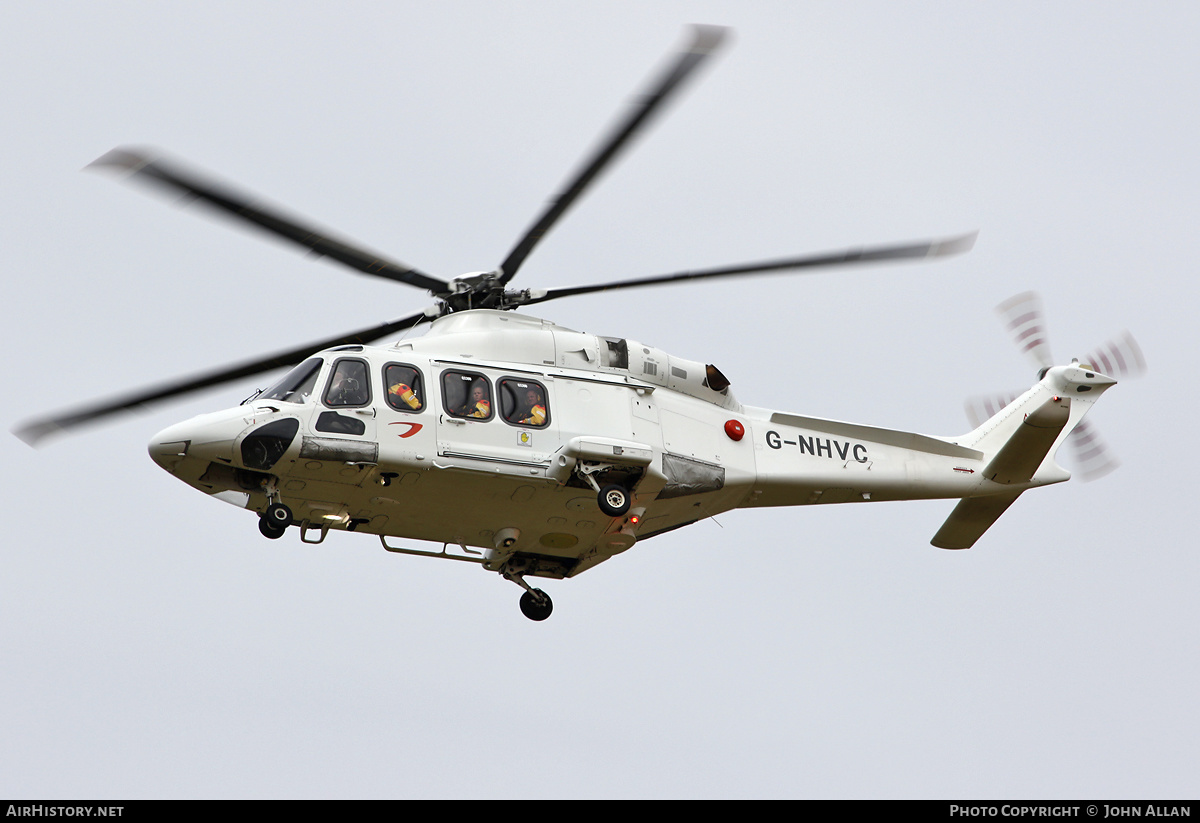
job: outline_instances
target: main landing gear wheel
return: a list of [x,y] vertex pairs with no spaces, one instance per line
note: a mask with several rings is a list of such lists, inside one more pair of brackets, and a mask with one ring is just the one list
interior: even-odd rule
[[293,517],[291,510],[285,505],[281,503],[273,503],[268,506],[265,512],[262,519],[281,530],[285,529],[292,523]]
[[272,503],[260,517],[259,524],[260,533],[270,539],[277,539],[283,536],[287,529],[291,525],[293,517],[291,510],[285,505],[280,503]]
[[621,486],[615,485],[609,485],[600,490],[598,498],[598,506],[607,517],[621,517],[629,510],[631,502],[629,492]]
[[538,588],[523,593],[520,599],[520,607],[523,614],[528,618],[535,621],[542,621],[549,617],[553,609],[551,598]]
[[270,539],[278,539],[282,537],[286,531],[288,525],[276,525],[264,515],[259,518],[259,529],[261,534]]

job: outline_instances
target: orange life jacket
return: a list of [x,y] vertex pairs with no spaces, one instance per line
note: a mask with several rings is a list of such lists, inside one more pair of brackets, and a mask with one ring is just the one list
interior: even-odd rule
[[420,408],[421,404],[415,393],[408,385],[401,383],[397,383],[389,388],[389,394],[398,397],[411,408],[415,410]]

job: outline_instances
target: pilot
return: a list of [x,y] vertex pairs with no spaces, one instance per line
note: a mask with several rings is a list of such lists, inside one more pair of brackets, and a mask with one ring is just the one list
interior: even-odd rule
[[397,401],[402,402],[414,410],[419,410],[421,407],[421,402],[412,388],[408,385],[402,382],[397,382],[389,387],[388,391],[389,395],[393,400],[393,405],[398,405]]
[[526,393],[526,402],[528,409],[525,416],[519,421],[523,424],[536,426],[540,426],[544,424],[546,420],[546,409],[543,403],[540,390],[534,387],[530,387]]
[[482,381],[476,381],[472,386],[470,398],[460,411],[460,414],[467,417],[482,418],[490,417],[491,410],[487,384]]

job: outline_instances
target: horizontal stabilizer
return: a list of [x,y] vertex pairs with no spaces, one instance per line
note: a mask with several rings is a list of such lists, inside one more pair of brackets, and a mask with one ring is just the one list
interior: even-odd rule
[[982,497],[967,498],[960,501],[931,541],[934,547],[946,549],[969,549],[1021,494],[1023,490]]
[[922,452],[978,461],[983,456],[980,451],[938,438],[918,434],[832,420],[776,412],[771,415],[772,422],[848,438],[854,438]]

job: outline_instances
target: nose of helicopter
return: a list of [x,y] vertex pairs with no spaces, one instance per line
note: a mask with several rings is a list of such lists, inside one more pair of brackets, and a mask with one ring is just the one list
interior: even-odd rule
[[168,427],[154,435],[148,446],[149,455],[158,465],[169,472],[174,473],[183,457],[208,461],[219,459],[227,463],[233,459],[233,446],[236,439],[249,425],[244,418],[244,410],[239,408],[211,414],[201,415]]

